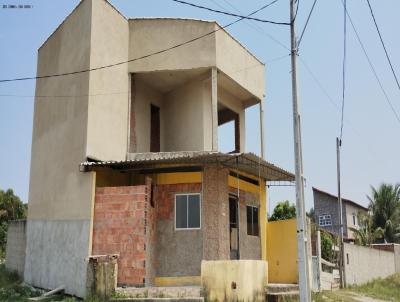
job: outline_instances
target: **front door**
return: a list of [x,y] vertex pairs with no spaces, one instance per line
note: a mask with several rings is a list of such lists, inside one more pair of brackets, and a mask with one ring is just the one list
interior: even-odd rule
[[229,219],[230,241],[230,259],[239,259],[239,233],[238,212],[238,201],[236,196],[230,194],[229,199]]

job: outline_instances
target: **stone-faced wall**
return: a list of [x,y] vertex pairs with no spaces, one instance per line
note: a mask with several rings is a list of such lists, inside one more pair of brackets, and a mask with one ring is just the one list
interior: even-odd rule
[[[140,285],[151,282],[151,280],[145,281],[145,278],[152,278],[151,262],[147,265],[146,260],[153,260],[148,258],[146,250],[150,249],[147,243],[150,237],[146,235],[152,233],[151,228],[155,226],[150,214],[150,220],[146,212],[151,211],[149,185],[142,185],[140,186],[110,187],[104,187],[96,188],[96,193],[94,209],[92,255],[119,254],[118,263],[118,284],[135,285]],[[147,226],[150,221],[150,227]]]
[[203,210],[202,217],[203,239],[203,260],[225,260],[230,259],[229,212],[228,174],[229,173],[228,169],[217,166],[212,165],[204,167],[203,186]]
[[[247,211],[246,206],[249,205],[258,207],[260,216],[260,208],[259,194],[242,190],[239,190],[239,194],[237,188],[229,187],[229,192],[235,195],[239,195],[239,236],[240,259],[259,260],[261,259],[261,229],[258,236],[248,235],[247,232]],[[259,218],[259,224],[260,222],[260,217]]]
[[[191,184],[173,184],[157,185],[154,190],[154,198],[156,210],[156,218],[157,222],[156,227],[157,231],[156,254],[156,272],[158,277],[189,276],[200,276],[201,262],[203,258],[203,223],[200,230],[175,230],[175,193],[201,193],[201,183],[193,183]],[[201,215],[203,218],[204,212],[204,201],[201,195]]]

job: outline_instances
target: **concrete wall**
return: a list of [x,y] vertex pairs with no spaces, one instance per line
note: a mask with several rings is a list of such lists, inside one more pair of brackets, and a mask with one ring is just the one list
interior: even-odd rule
[[[248,235],[247,228],[247,211],[246,206],[249,205],[258,207],[259,211],[259,216],[261,216],[260,209],[260,203],[259,194],[252,192],[247,192],[243,190],[239,190],[239,229],[240,259],[257,260],[261,260],[261,236],[260,232],[258,236]],[[230,187],[230,193],[237,195],[237,188]],[[261,225],[259,219],[259,225]]]
[[[339,233],[339,227],[340,223],[339,219],[337,198],[327,195],[317,191],[313,191],[314,199],[314,203],[315,215],[317,224],[319,224],[319,215],[331,215],[332,226],[321,226],[321,228],[338,235]],[[342,213],[344,220],[346,216],[345,206],[343,206]],[[344,227],[344,236],[347,237],[347,227]]]
[[298,281],[297,252],[296,219],[292,219],[286,220],[268,222],[267,227],[267,245],[268,275],[268,281],[272,283],[297,283]]
[[204,168],[203,185],[203,213],[202,217],[203,239],[203,260],[219,260],[230,259],[229,214],[229,202],[228,179],[228,169],[211,165]]
[[[89,254],[90,228],[93,192],[94,173],[80,174],[78,164],[86,158],[86,139],[88,112],[89,73],[82,73],[77,75],[43,79],[36,81],[36,91],[33,127],[27,231],[27,250],[25,268],[25,281],[39,287],[51,289],[64,284],[67,293],[84,297],[86,278],[86,259]],[[90,47],[92,23],[92,0],[82,1],[39,50],[38,57],[37,75],[44,75],[69,72],[90,68]],[[41,98],[40,95],[53,96],[69,96],[64,98],[54,97]]]
[[[216,55],[217,67],[252,94],[259,99],[263,99],[265,92],[265,74],[264,76],[265,67],[263,63],[261,62],[253,55],[241,45],[231,36],[224,30],[219,30],[216,34]],[[216,29],[220,27],[217,24]]]
[[[166,102],[164,108],[164,128],[165,132],[164,147],[165,151],[199,151],[204,150],[204,146],[203,113],[204,113],[203,106],[208,107],[211,116],[211,98],[206,101],[202,92],[208,87],[201,81],[195,81],[182,86],[170,92],[166,96]],[[212,136],[208,136],[210,140]]]
[[7,239],[6,254],[5,265],[8,270],[17,272],[19,276],[23,277],[24,273],[25,262],[26,244],[26,220],[19,220],[15,221],[10,221],[7,232]]
[[392,252],[374,249],[345,243],[344,246],[344,262],[346,285],[361,284],[366,283],[376,278],[384,278],[395,273],[395,260],[394,253]]
[[[160,18],[150,19],[129,19],[129,58],[137,58],[184,42],[213,31],[215,26],[213,22],[204,22],[195,20],[191,20]],[[130,62],[128,67],[130,72],[137,72],[161,70],[173,70],[186,69],[215,66],[216,61],[215,44],[215,35],[210,35],[204,38],[174,49],[148,58]]]
[[[359,228],[358,221],[358,216],[359,208],[353,205],[348,203],[344,203],[346,216],[345,219],[347,227],[347,234],[348,238],[353,239],[355,239],[353,232],[350,228],[354,228],[357,229]],[[353,214],[355,214],[356,218],[356,224],[353,223]]]
[[267,262],[259,260],[231,260],[227,261],[202,261],[201,274],[202,284],[207,301],[242,301],[246,302],[261,301],[265,301],[265,295],[264,286],[266,285],[267,275]]
[[136,142],[134,149],[129,152],[150,152],[150,136],[151,104],[158,106],[160,109],[160,151],[165,151],[165,131],[169,121],[166,120],[166,113],[164,109],[164,95],[151,87],[143,81],[137,80],[134,78],[134,88],[135,90],[132,99],[134,110],[134,116],[135,124],[134,128],[130,130],[135,132]]
[[[90,72],[89,77],[89,88],[88,121],[86,153],[90,156],[103,160],[124,160],[127,152],[128,131],[129,87],[129,77],[127,64],[122,64],[114,67]],[[91,32],[90,41],[90,67],[93,68],[125,61],[128,59],[128,52],[129,32],[128,21],[106,1],[100,0],[91,0],[92,4]]]
[[[200,265],[203,258],[203,224],[201,229],[197,230],[175,230],[175,193],[201,193],[201,184],[197,183],[185,184],[180,184],[171,184],[157,185],[155,189],[155,198],[157,215],[156,216],[157,223],[156,224],[156,264],[157,262],[156,273],[157,277],[200,276]],[[201,199],[201,214],[204,218],[204,203]]]

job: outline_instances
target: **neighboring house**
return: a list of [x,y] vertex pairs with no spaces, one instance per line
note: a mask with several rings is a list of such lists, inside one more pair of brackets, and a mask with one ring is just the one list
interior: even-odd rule
[[[315,219],[319,227],[337,235],[339,234],[340,227],[338,197],[336,196],[313,187]],[[344,239],[350,241],[354,241],[354,235],[350,228],[355,228],[356,230],[359,226],[358,221],[358,213],[368,213],[368,208],[348,199],[342,198],[342,212],[344,232]]]
[[[215,22],[188,19],[158,18],[127,19],[105,0],[83,0],[38,50],[37,76],[88,70],[130,60],[130,62],[88,72],[38,79],[36,83],[26,249],[25,281],[38,287],[50,289],[63,285],[67,293],[85,297],[88,258],[97,255],[118,254],[118,284],[132,286],[175,284],[199,284],[202,260],[237,259],[266,259],[266,181],[294,181],[294,176],[253,154],[245,153],[245,108],[259,105],[261,118],[265,81],[263,64],[252,54]],[[234,123],[233,153],[218,153],[218,126],[228,122]],[[207,33],[205,37],[164,52],[147,56]],[[259,129],[263,135],[262,122]]]

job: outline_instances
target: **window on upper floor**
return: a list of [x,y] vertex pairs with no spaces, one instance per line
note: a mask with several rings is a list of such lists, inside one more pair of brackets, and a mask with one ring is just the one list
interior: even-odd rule
[[248,235],[257,236],[259,235],[259,211],[258,207],[248,205],[246,208],[247,214],[247,233]]
[[355,226],[357,226],[357,217],[355,213],[352,214],[353,224]]
[[331,226],[332,224],[331,215],[327,214],[323,214],[325,215],[320,215],[319,218],[319,225],[322,226]]

